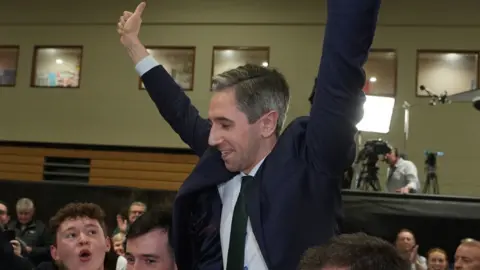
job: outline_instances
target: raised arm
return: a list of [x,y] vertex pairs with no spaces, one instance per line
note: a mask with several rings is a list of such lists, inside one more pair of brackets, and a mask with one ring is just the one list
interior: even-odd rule
[[354,146],[354,137],[357,130],[356,125],[361,119],[363,112],[363,106],[365,99],[362,89],[365,81],[363,66],[366,61],[374,36],[379,8],[381,0],[328,0],[327,5],[328,13],[321,62],[317,77],[316,86],[310,117],[310,121],[306,133],[307,156],[312,166],[322,173],[340,175],[353,161],[354,157],[351,153]]
[[118,31],[121,37],[121,42],[127,50],[130,57],[134,63],[137,71],[141,77],[149,95],[155,104],[158,110],[163,117],[186,144],[188,144],[197,155],[201,156],[208,147],[208,138],[210,129],[210,125],[208,121],[200,116],[198,110],[192,105],[190,100],[181,88],[161,65],[149,54],[144,46],[140,41],[138,36],[141,24],[141,17],[146,4],[142,2],[133,13],[125,11],[118,24]]

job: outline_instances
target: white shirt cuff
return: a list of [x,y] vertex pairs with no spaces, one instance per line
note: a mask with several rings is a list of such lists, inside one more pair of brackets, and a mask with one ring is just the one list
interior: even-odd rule
[[136,64],[135,68],[137,72],[140,76],[142,76],[150,70],[155,67],[159,65],[159,63],[150,55],[149,55]]

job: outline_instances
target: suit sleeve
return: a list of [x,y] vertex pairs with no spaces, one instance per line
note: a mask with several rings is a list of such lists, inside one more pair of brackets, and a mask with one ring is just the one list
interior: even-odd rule
[[148,56],[137,64],[136,69],[141,77],[147,91],[152,100],[160,113],[173,129],[190,148],[200,157],[208,147],[208,138],[210,130],[210,123],[205,119],[201,117],[198,111],[192,104],[190,100],[183,90],[174,80],[165,69],[154,60],[152,56]]
[[310,120],[306,133],[307,158],[316,173],[332,175],[339,175],[352,164],[354,157],[351,150],[355,147],[354,136],[357,131],[356,126],[363,116],[363,107],[365,96],[362,90],[365,80],[363,66],[367,59],[374,36],[379,8],[381,0],[328,0],[328,17],[325,32],[322,56],[317,78],[314,98],[310,114]]

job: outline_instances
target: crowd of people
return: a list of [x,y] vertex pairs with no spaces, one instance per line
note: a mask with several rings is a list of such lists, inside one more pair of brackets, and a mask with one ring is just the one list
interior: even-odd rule
[[[47,269],[56,270],[68,269],[73,270],[124,270],[128,269],[177,270],[171,239],[172,217],[171,206],[161,205],[148,208],[144,202],[135,201],[130,204],[126,220],[117,213],[117,227],[109,231],[106,225],[106,214],[98,205],[91,203],[71,203],[61,207],[48,223],[35,218],[35,206],[30,198],[20,198],[15,206],[13,213],[9,212],[8,204],[0,203],[0,238],[4,244],[0,253],[0,269],[17,270]],[[298,264],[298,270],[311,270],[330,269],[324,267],[345,267],[340,269],[437,270],[459,269],[469,270],[480,269],[480,242],[473,239],[463,239],[457,248],[453,259],[449,259],[443,248],[433,247],[423,257],[417,253],[418,247],[413,231],[402,229],[397,235],[393,244],[379,238],[362,233],[350,234],[343,234],[333,238],[323,245],[308,249]]]

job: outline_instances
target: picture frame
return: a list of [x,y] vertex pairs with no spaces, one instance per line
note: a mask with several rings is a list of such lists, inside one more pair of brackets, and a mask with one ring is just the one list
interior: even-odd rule
[[38,88],[80,88],[81,74],[82,66],[83,46],[57,46],[35,46],[34,51],[31,76],[31,87]]
[[20,48],[19,46],[11,45],[3,45],[5,46],[0,45],[0,87],[15,87],[16,85],[17,73]]
[[[161,64],[172,77],[180,87],[186,91],[193,91],[194,85],[195,61],[196,51],[196,47],[192,46],[147,46],[147,50],[154,59]],[[145,90],[145,87],[140,77],[139,82],[139,90]]]

